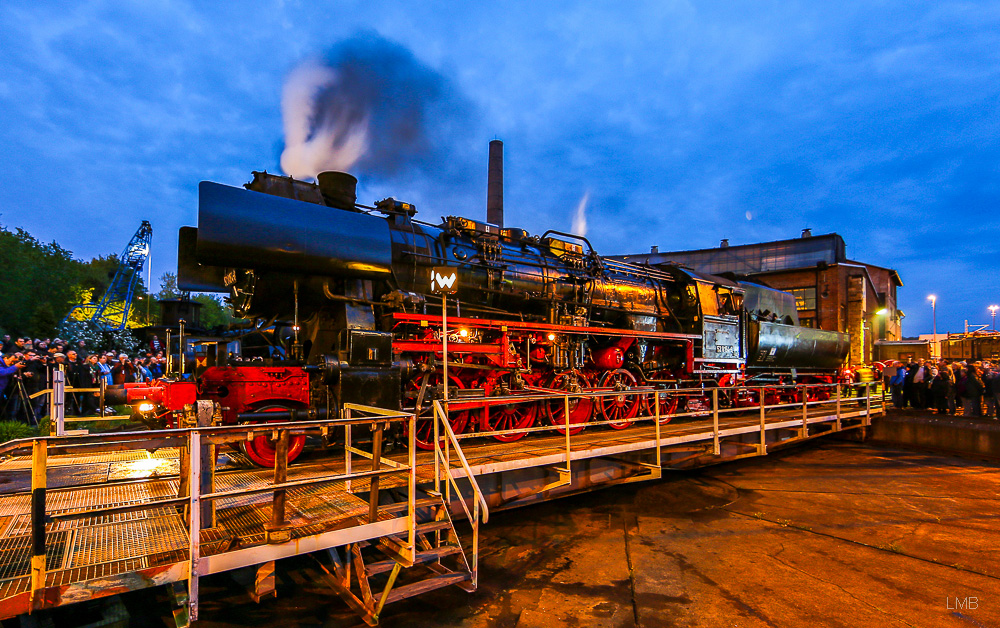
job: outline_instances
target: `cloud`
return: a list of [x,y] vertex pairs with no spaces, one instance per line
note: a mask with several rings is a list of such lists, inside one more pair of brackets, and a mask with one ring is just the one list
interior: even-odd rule
[[[253,169],[278,168],[285,130],[281,116],[282,80],[304,59],[317,59],[328,68],[367,67],[369,71],[337,77],[363,87],[367,150],[354,165],[362,201],[391,196],[415,202],[428,222],[447,214],[485,216],[486,143],[496,135],[505,141],[506,221],[536,233],[568,225],[586,189],[588,237],[602,254],[717,245],[720,236],[737,243],[794,237],[802,227],[844,235],[851,257],[899,269],[906,285],[900,292],[907,333],[929,331],[924,296],[940,293],[939,327],[959,328],[1000,285],[987,250],[996,232],[1000,174],[1000,5],[993,3],[825,3],[642,1],[632,3],[574,2],[457,5],[439,0],[417,4],[257,2],[247,4],[95,1],[75,5],[11,0],[0,5],[0,60],[6,70],[0,80],[0,162],[10,182],[0,190],[1,219],[87,256],[118,251],[144,216],[155,223],[154,275],[171,268],[175,228],[195,218],[197,181],[205,178],[239,186]],[[312,122],[294,127],[308,139]]]

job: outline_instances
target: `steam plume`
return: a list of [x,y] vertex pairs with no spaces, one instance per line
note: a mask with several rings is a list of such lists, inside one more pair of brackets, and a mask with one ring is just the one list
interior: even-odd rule
[[581,236],[586,236],[587,228],[586,207],[589,200],[589,190],[586,190],[576,209],[573,219],[571,233]]
[[336,87],[340,81],[337,71],[317,60],[309,60],[298,67],[287,78],[282,97],[282,107],[286,146],[281,156],[281,167],[284,172],[296,178],[313,178],[320,172],[327,170],[350,170],[368,147],[368,113],[345,103],[333,103],[324,109],[317,108],[320,95]]
[[289,74],[283,89],[282,104],[285,144],[280,161],[282,171],[297,178],[312,178],[324,170],[351,170],[357,174],[387,176],[412,168],[428,170],[439,167],[464,120],[466,105],[442,75],[418,61],[408,49],[374,34],[361,34],[339,44],[325,57],[304,61]]

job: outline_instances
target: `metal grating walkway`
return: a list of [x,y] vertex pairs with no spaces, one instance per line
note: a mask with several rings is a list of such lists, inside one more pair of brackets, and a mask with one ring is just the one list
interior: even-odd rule
[[[711,443],[722,438],[753,438],[756,433],[802,430],[797,440],[810,437],[809,426],[856,428],[867,420],[865,407],[844,406],[839,418],[830,406],[768,411],[762,426],[757,411],[719,416],[717,425],[704,416],[678,419],[657,429],[647,421],[621,431],[592,426],[572,437],[568,454],[565,436],[548,430],[509,444],[490,439],[460,440],[473,476],[564,464],[568,455],[574,461],[618,456],[674,446]],[[182,507],[171,506],[46,523],[46,587],[71,587],[86,583],[113,582],[126,590],[184,579],[190,543]],[[153,451],[136,450],[49,457],[46,511],[50,515],[89,509],[134,505],[178,497],[178,448],[166,447]],[[271,486],[275,471],[250,466],[243,455],[223,449],[215,471],[215,492],[248,491],[219,499],[216,503],[217,526],[201,530],[200,555],[215,557],[266,544],[265,525],[271,520],[272,492],[250,492]],[[31,547],[30,456],[19,456],[0,460],[0,619],[25,610],[13,600],[30,589]],[[370,503],[361,497],[372,485],[367,476],[346,481],[288,487],[285,518],[294,541],[366,523]],[[343,475],[347,466],[342,455],[308,459],[287,469],[288,482]],[[427,486],[434,482],[434,453],[426,451],[417,454],[416,482]],[[404,487],[408,481],[404,474],[381,477],[381,489]],[[380,509],[376,520],[381,523],[400,516]],[[354,470],[370,467],[370,460],[354,457]],[[385,456],[406,465],[406,453]],[[872,414],[881,413],[881,404],[872,404]],[[457,465],[452,470],[456,477],[465,474]]]

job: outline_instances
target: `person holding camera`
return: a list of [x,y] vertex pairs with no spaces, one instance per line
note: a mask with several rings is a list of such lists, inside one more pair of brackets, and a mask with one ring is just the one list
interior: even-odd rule
[[9,399],[8,392],[9,385],[13,376],[26,366],[26,362],[23,358],[13,354],[9,354],[0,359],[0,408],[7,408]]

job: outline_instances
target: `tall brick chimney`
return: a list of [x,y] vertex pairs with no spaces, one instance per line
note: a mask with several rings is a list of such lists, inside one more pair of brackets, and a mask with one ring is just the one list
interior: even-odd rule
[[499,140],[492,140],[489,144],[488,179],[487,202],[487,222],[494,224],[502,228],[504,224],[503,191],[503,143]]

